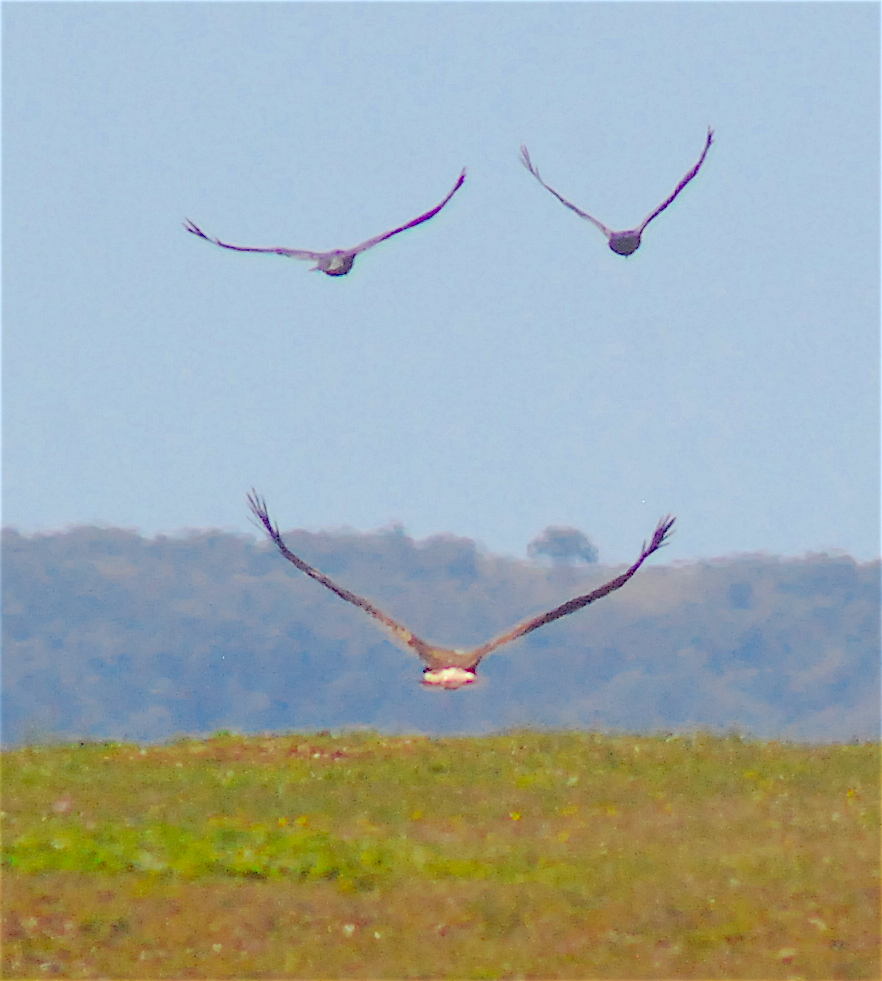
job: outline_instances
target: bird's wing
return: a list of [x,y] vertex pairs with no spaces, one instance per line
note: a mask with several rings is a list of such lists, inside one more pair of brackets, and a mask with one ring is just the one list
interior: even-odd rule
[[442,202],[433,208],[420,216],[405,224],[392,230],[388,231],[369,239],[350,249],[343,250],[351,255],[355,255],[399,233],[422,223],[433,217],[444,207],[463,184],[466,176],[466,171],[464,167],[454,186]]
[[294,258],[308,260],[317,260],[329,254],[305,250],[290,249],[282,247],[246,247],[227,243],[206,234],[188,218],[183,224],[187,231],[221,247],[238,251],[268,253],[272,253]]
[[363,598],[341,587],[320,571],[312,567],[289,550],[283,540],[277,526],[273,524],[268,514],[266,502],[253,490],[248,496],[249,505],[252,512],[258,519],[276,545],[281,554],[301,571],[326,587],[342,599],[362,609],[381,623],[405,649],[411,650],[432,667],[432,647],[408,629],[394,620]]
[[492,651],[559,618],[573,613],[622,587],[637,571],[646,559],[664,544],[676,519],[669,516],[659,522],[649,546],[644,542],[639,559],[624,573],[589,593],[572,599],[558,607],[524,622],[472,652],[477,659],[475,663]]
[[638,232],[642,233],[646,226],[656,217],[671,204],[688,183],[696,176],[704,161],[706,155],[713,141],[713,129],[709,127],[705,146],[699,159],[695,165],[683,178],[669,197],[645,219],[639,227]]
[[592,223],[608,238],[614,234],[612,230],[592,216],[583,211],[560,195],[557,191],[547,184],[541,177],[537,169],[532,163],[526,145],[521,145],[521,162],[538,181],[563,204],[584,219]]

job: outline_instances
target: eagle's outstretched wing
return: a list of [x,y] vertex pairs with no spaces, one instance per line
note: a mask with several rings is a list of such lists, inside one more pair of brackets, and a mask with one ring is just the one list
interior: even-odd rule
[[221,247],[238,251],[276,254],[297,259],[309,260],[317,262],[317,266],[313,268],[332,276],[341,276],[349,272],[352,267],[355,256],[369,248],[401,232],[424,222],[436,215],[450,200],[465,181],[466,169],[464,168],[453,188],[441,203],[408,223],[367,240],[349,249],[328,250],[324,252],[280,247],[249,247],[232,244],[206,234],[192,220],[186,219],[183,225],[187,231],[212,243]]
[[679,194],[685,187],[697,174],[703,163],[709,149],[713,142],[713,129],[709,126],[705,145],[701,155],[698,161],[695,165],[683,178],[669,197],[646,218],[638,228],[638,234],[641,234],[648,224],[672,203]]
[[288,549],[277,527],[269,517],[265,500],[253,490],[248,496],[250,509],[265,529],[276,545],[281,554],[301,571],[326,587],[342,599],[361,609],[380,622],[393,636],[398,642],[415,653],[430,666],[434,665],[433,648],[407,628],[397,622],[365,599],[341,587],[323,573],[312,567]]
[[670,516],[660,521],[649,545],[644,542],[640,557],[626,572],[588,594],[577,597],[548,612],[536,616],[472,651],[450,650],[431,645],[363,598],[340,586],[323,573],[309,565],[288,549],[277,527],[269,517],[265,501],[253,489],[248,498],[250,509],[272,539],[283,556],[300,570],[326,587],[342,599],[365,611],[387,629],[399,644],[417,654],[426,666],[423,678],[424,684],[448,688],[457,688],[474,681],[477,666],[488,653],[557,619],[572,613],[620,588],[633,576],[648,557],[665,544],[675,520]]
[[238,251],[249,252],[271,253],[299,259],[316,261],[329,254],[326,253],[280,247],[246,247],[228,243],[206,234],[194,223],[190,219],[185,219],[184,226],[187,231],[221,247]]
[[621,231],[614,231],[564,198],[542,179],[538,171],[532,163],[526,146],[521,146],[521,161],[537,180],[563,204],[581,217],[591,222],[605,235],[612,250],[620,255],[629,256],[639,248],[642,234],[648,224],[672,203],[683,189],[697,174],[713,141],[713,130],[709,127],[705,146],[697,163],[683,178],[669,197],[646,218],[637,228]]
[[626,572],[587,594],[570,600],[555,609],[537,616],[518,625],[507,632],[471,652],[475,658],[475,664],[490,652],[527,634],[559,618],[570,614],[622,587],[635,574],[646,559],[665,544],[675,521],[674,517],[668,516],[660,521],[648,547],[644,541],[640,557]]
[[526,145],[521,145],[521,162],[538,181],[563,204],[578,215],[592,223],[609,239],[615,233],[597,219],[582,210],[566,199],[542,179],[537,168],[533,165]]
[[464,182],[466,177],[466,168],[463,168],[454,186],[443,201],[430,210],[407,223],[392,230],[383,233],[367,240],[352,248],[343,250],[353,256],[403,231],[416,226],[432,218],[448,203]]

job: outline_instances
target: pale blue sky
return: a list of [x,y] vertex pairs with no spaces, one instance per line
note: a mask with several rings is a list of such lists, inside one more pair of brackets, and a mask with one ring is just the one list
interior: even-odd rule
[[[13,3],[3,7],[4,183],[4,523],[28,532],[96,522],[153,533],[204,528],[251,531],[244,493],[255,485],[283,528],[378,527],[399,521],[415,538],[449,531],[515,556],[548,524],[575,525],[598,545],[601,562],[628,562],[663,513],[678,515],[677,532],[662,562],[759,551],[787,556],[837,548],[865,560],[879,555],[879,7],[875,4],[577,4]],[[465,164],[468,182],[439,217],[360,256],[351,275],[332,280],[291,259],[222,251],[185,233],[184,218],[233,243],[323,249],[349,246],[417,215],[442,199]],[[700,175],[647,231],[641,249],[627,260],[612,253],[597,230],[558,204],[517,162],[522,141],[549,184],[615,229],[634,226],[663,199],[698,158],[709,124],[717,135]]]

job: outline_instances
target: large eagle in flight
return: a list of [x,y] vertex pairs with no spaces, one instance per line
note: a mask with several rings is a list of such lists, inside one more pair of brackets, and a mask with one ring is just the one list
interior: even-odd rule
[[430,210],[409,222],[396,228],[373,237],[349,249],[333,250],[322,252],[281,247],[248,247],[231,244],[205,234],[195,223],[186,218],[184,225],[187,231],[218,246],[237,251],[271,253],[293,258],[312,261],[316,263],[310,271],[320,270],[329,276],[344,276],[351,270],[356,256],[360,253],[399,233],[416,226],[434,217],[450,200],[465,181],[466,169],[464,168],[454,186],[443,201]]
[[606,236],[610,249],[623,256],[629,256],[641,245],[641,236],[648,224],[672,203],[684,188],[697,174],[713,141],[713,130],[709,127],[704,148],[698,161],[679,183],[673,192],[665,201],[646,217],[638,227],[623,231],[614,231],[567,200],[545,182],[532,162],[526,146],[521,145],[521,162],[539,182],[563,204],[584,219],[592,223]]
[[365,611],[387,629],[403,648],[416,654],[424,664],[422,681],[424,685],[455,689],[475,682],[477,665],[489,653],[559,618],[573,613],[620,588],[632,578],[647,558],[665,544],[675,520],[670,515],[659,522],[649,545],[644,544],[639,559],[625,572],[589,593],[572,599],[554,609],[527,620],[472,651],[450,650],[431,645],[397,622],[369,602],[335,583],[330,578],[301,559],[288,549],[277,527],[269,517],[265,501],[253,491],[248,497],[250,508],[272,539],[283,556],[300,570],[323,585],[341,598]]

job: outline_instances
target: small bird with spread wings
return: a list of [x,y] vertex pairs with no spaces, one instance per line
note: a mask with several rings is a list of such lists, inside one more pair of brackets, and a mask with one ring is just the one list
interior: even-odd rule
[[221,247],[238,251],[251,252],[272,253],[292,258],[313,261],[317,264],[309,271],[323,271],[326,275],[335,277],[345,275],[352,269],[356,255],[391,237],[431,219],[448,203],[465,181],[466,169],[464,168],[453,188],[441,203],[408,223],[369,239],[352,248],[322,252],[281,247],[247,247],[231,244],[209,236],[188,219],[183,223],[187,231],[212,243]]
[[301,559],[288,549],[277,527],[269,517],[265,501],[253,491],[248,497],[250,508],[285,558],[303,572],[323,585],[341,598],[365,611],[382,625],[404,649],[417,654],[424,664],[422,684],[453,690],[475,682],[477,666],[487,654],[559,618],[573,613],[620,588],[632,578],[647,558],[665,544],[675,520],[670,515],[659,522],[649,545],[644,544],[639,559],[622,574],[587,594],[574,598],[552,610],[529,619],[472,651],[450,650],[430,645],[366,600],[336,584],[330,578]]
[[713,141],[713,131],[709,126],[705,146],[697,163],[683,178],[672,193],[664,202],[645,218],[639,226],[633,229],[622,231],[614,231],[564,198],[544,181],[533,164],[526,146],[521,145],[521,162],[539,182],[563,204],[584,219],[592,223],[606,236],[610,249],[623,256],[629,256],[641,245],[641,236],[648,224],[671,204],[685,187],[697,174]]

